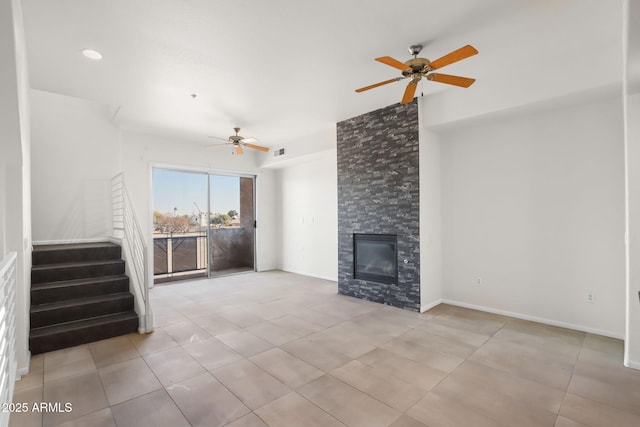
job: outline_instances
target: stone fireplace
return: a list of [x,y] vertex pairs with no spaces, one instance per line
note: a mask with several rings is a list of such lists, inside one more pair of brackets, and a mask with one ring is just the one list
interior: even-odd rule
[[409,104],[397,104],[337,123],[338,202],[338,293],[417,311],[420,307],[419,163],[418,140],[419,136],[418,107],[415,101]]

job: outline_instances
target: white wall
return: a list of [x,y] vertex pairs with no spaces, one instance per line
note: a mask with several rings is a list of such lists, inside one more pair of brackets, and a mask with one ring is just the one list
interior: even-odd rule
[[640,93],[627,95],[626,116],[627,174],[627,187],[628,245],[627,272],[628,276],[627,301],[627,328],[625,340],[625,365],[640,369],[640,238],[640,124],[637,119],[640,115]]
[[276,146],[272,148],[275,150],[283,148],[285,150],[285,154],[281,156],[275,157],[272,152],[265,156],[259,156],[258,163],[261,168],[283,168],[298,164],[303,161],[312,159],[320,152],[331,150],[335,150],[337,135],[337,127],[334,123],[333,125],[319,130],[308,132],[304,138],[284,139]]
[[18,0],[0,3],[0,53],[0,139],[0,260],[11,252],[17,252],[16,287],[16,358],[19,375],[27,372],[29,367],[28,334],[28,327],[31,256],[30,148],[28,87],[29,86],[21,8]]
[[256,165],[257,156],[264,155],[247,150],[243,156],[231,155],[232,150],[219,149],[207,149],[207,143],[197,144],[122,131],[122,165],[128,191],[132,199],[137,216],[149,242],[151,238],[151,218],[152,212],[151,171],[153,166],[163,166],[174,167],[178,169],[214,172],[236,172],[256,175],[256,218],[258,225],[256,232],[257,266],[258,271],[273,269],[277,267],[277,250],[273,250],[276,237],[274,227],[276,205],[275,201],[274,172],[269,170],[258,171]]
[[440,139],[439,135],[425,128],[424,123],[425,114],[429,114],[424,102],[419,101],[420,132],[419,136],[420,194],[420,283],[421,312],[427,310],[442,302],[442,227],[441,170],[440,166],[441,158]]
[[335,150],[330,150],[321,153],[303,162],[278,171],[278,186],[280,190],[281,246],[281,268],[286,271],[337,281],[337,235],[337,159]]
[[625,137],[626,159],[626,180],[627,262],[627,294],[625,350],[625,365],[640,370],[640,227],[640,123],[638,119],[640,115],[640,3],[628,0],[625,5],[625,66]]
[[119,170],[119,155],[120,131],[109,122],[109,108],[90,101],[36,90],[31,90],[32,131],[32,176],[33,240],[38,241],[59,241],[108,237],[111,232],[110,180]]
[[[622,101],[616,98],[594,100],[588,104],[500,119],[493,122],[450,131],[442,135],[443,263],[443,299],[472,306],[477,306],[618,337],[624,336],[624,201]],[[586,302],[588,292],[595,295],[595,304]],[[481,285],[475,284],[478,277],[482,279]]]
[[259,271],[263,271],[275,269],[280,265],[280,239],[278,221],[278,196],[276,172],[272,170],[261,169],[257,174],[256,181],[256,218],[257,222],[256,239],[257,262],[256,269]]

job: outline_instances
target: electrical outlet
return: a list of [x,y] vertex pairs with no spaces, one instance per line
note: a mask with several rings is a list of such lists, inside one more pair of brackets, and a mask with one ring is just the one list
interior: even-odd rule
[[594,304],[595,302],[595,294],[593,293],[588,293],[586,297],[586,302],[589,303]]
[[482,284],[482,279],[481,277],[477,277],[476,280],[476,284],[477,286],[481,286]]

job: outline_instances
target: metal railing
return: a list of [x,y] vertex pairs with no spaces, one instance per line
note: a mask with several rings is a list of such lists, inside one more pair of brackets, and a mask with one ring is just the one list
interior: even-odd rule
[[153,314],[150,307],[149,294],[148,253],[144,235],[134,210],[124,182],[124,175],[120,173],[112,178],[111,182],[112,188],[112,217],[114,238],[121,240],[123,249],[123,256],[130,280],[130,288],[135,298],[135,305],[140,321],[139,332],[146,333],[153,331]]
[[[16,266],[17,254],[14,252],[7,255],[0,263],[0,404],[6,409],[12,404],[17,365],[15,348],[16,344],[15,333],[16,335],[15,312]],[[0,426],[7,426],[9,423],[10,410],[0,411]]]
[[162,275],[171,275],[175,273],[184,273],[189,272],[206,274],[207,268],[207,236],[206,232],[195,232],[180,234],[158,235],[154,235],[154,273],[155,277]]
[[187,231],[183,233],[154,234],[153,253],[153,270],[156,283],[210,275],[214,276],[254,270],[254,237],[252,228],[230,227],[209,227],[208,234],[205,227],[198,227],[199,230]]

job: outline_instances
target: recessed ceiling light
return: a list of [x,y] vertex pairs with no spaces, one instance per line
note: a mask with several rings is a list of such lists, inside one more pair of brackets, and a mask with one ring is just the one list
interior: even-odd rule
[[81,51],[83,52],[82,53],[86,58],[94,60],[101,60],[103,55],[99,52],[91,49],[85,49]]

